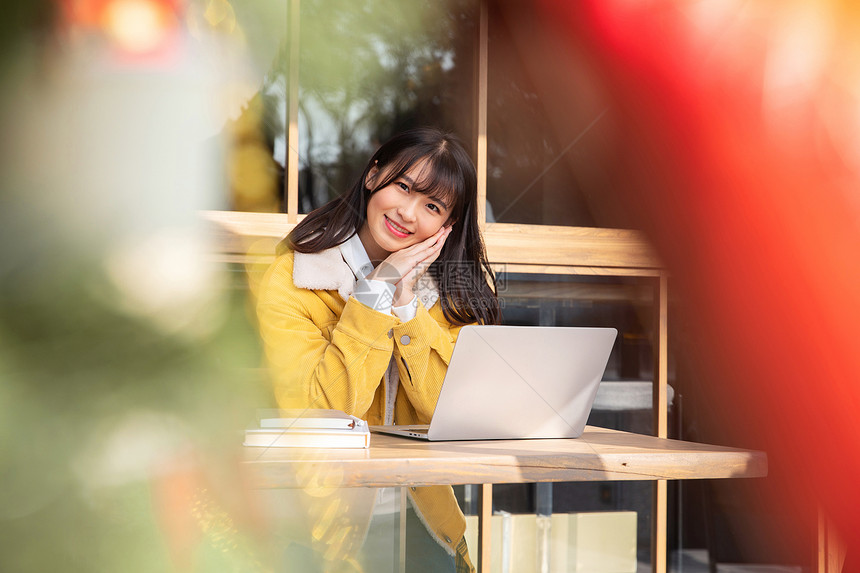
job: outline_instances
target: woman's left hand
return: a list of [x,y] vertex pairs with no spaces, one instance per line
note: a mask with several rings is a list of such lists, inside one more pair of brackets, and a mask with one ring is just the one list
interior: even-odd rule
[[447,237],[451,231],[452,226],[443,226],[433,235],[425,240],[400,250],[392,253],[373,270],[366,278],[374,280],[380,280],[395,285],[395,290],[393,306],[402,306],[408,304],[413,298],[413,288],[421,276],[438,257]]
[[400,281],[396,283],[396,288],[394,296],[393,306],[402,306],[411,302],[414,297],[413,289],[420,278],[438,257],[447,238],[451,232],[452,226],[441,228],[442,232],[428,250],[428,254],[402,277]]

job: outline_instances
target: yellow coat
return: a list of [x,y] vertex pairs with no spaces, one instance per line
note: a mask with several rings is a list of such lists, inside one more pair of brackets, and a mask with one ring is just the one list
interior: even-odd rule
[[[451,325],[443,316],[436,286],[428,276],[422,277],[416,290],[419,302],[415,318],[405,323],[394,315],[378,312],[350,297],[355,283],[354,275],[336,247],[314,254],[288,252],[280,256],[266,272],[259,286],[257,307],[260,328],[278,405],[283,408],[335,408],[366,420],[371,424],[383,424],[388,395],[387,380],[395,376],[397,390],[393,405],[394,419],[396,424],[426,424],[430,422],[460,327]],[[411,487],[409,493],[417,513],[443,547],[452,555],[459,553],[468,562],[464,544],[465,520],[450,486]],[[392,361],[398,368],[388,368]]]

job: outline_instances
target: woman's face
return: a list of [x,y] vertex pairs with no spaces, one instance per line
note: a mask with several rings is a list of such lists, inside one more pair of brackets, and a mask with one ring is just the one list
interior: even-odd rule
[[[414,190],[415,183],[421,181],[422,173],[427,160],[420,160],[400,177],[371,195],[367,207],[367,220],[359,232],[359,236],[371,260],[377,262],[383,260],[390,254],[420,242],[434,235],[442,226],[448,222],[452,206]],[[384,170],[373,167],[368,175],[367,186],[371,188],[376,178],[385,176]]]

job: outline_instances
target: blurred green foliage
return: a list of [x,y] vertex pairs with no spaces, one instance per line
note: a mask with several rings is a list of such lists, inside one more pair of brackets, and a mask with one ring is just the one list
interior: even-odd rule
[[[152,506],[150,479],[159,479],[159,455],[184,454],[183,442],[190,439],[208,474],[232,474],[243,427],[253,418],[253,407],[269,406],[265,382],[252,373],[260,354],[242,290],[228,293],[227,312],[216,331],[203,339],[190,340],[163,334],[144,320],[119,313],[92,284],[101,269],[60,248],[0,277],[0,483],[0,571],[170,571],[158,514]],[[126,422],[142,417],[154,424],[163,419],[166,429],[139,424],[131,426],[154,434],[129,440],[127,456],[142,458],[130,470],[120,467],[116,475],[99,475],[101,458],[115,456],[110,444]],[[211,570],[220,571],[233,556],[224,553]],[[164,452],[133,451],[139,446],[168,447]],[[182,430],[174,443],[160,431]]]
[[[6,0],[3,4],[3,12],[0,18],[0,63],[5,64],[17,57],[23,41],[37,37],[44,40],[52,35],[54,27],[58,14],[58,3],[47,0]],[[0,70],[5,66],[0,65]]]
[[[232,506],[218,496],[236,487],[243,429],[254,419],[254,408],[271,406],[270,390],[258,369],[260,354],[246,289],[238,287],[243,277],[224,267],[214,275],[202,296],[210,302],[187,327],[170,330],[147,314],[129,309],[107,261],[128,240],[121,225],[104,217],[78,168],[95,136],[81,118],[91,118],[70,104],[51,117],[67,118],[80,128],[78,149],[46,144],[52,136],[50,123],[10,128],[29,92],[53,94],[51,101],[63,100],[55,77],[72,45],[58,41],[63,32],[53,29],[54,2],[13,2],[2,20],[2,94],[0,146],[0,422],[0,571],[161,572],[177,569],[170,544],[183,543],[196,571],[245,571],[257,566],[252,540],[234,527],[228,552],[207,537],[206,524],[189,512],[196,495],[208,486],[210,503],[226,516]],[[188,220],[188,201],[178,196],[175,204],[160,205],[144,218],[153,230]],[[123,195],[129,192],[122,179],[109,182],[111,207],[123,204]],[[67,81],[83,94],[88,85],[98,89],[100,72]],[[153,69],[129,70],[116,75],[131,82],[151,79]],[[170,522],[187,529],[190,541],[171,538]],[[164,483],[178,487],[176,498],[164,497]],[[184,475],[193,475],[191,492],[182,493]],[[154,123],[154,141],[171,133]],[[169,185],[172,172],[166,169],[161,180]],[[123,137],[116,138],[117,154],[122,152]],[[140,173],[126,173],[121,177],[140,178]]]

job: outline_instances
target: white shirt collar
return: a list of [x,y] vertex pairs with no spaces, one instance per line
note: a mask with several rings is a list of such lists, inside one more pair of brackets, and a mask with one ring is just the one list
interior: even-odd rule
[[357,279],[364,279],[374,268],[357,233],[355,233],[346,241],[338,246],[345,261],[350,268]]

